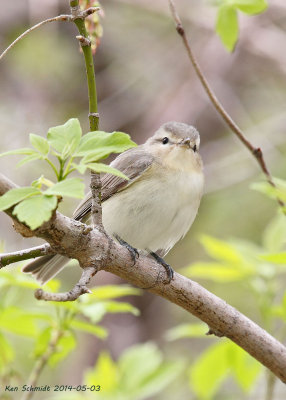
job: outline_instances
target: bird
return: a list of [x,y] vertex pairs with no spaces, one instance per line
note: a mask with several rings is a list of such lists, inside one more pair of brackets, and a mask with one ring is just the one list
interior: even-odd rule
[[[173,277],[173,270],[163,259],[178,241],[184,237],[189,230],[197,214],[204,188],[203,162],[199,153],[200,139],[199,132],[193,126],[180,122],[171,121],[164,124],[143,144],[125,151],[118,156],[109,165],[117,169],[127,176],[129,180],[107,173],[101,177],[102,185],[101,193],[102,209],[102,221],[105,231],[114,239],[129,249],[135,263],[135,258],[141,254],[150,255],[165,268],[169,283]],[[39,282],[43,285],[61,271],[69,259],[60,255],[49,255],[40,257],[23,268],[23,273],[32,273]],[[92,197],[90,191],[73,213],[73,219],[91,224],[91,209]]]

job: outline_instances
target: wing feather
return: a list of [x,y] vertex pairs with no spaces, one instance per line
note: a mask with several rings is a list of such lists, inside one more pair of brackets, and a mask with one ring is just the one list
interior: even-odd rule
[[[128,150],[118,156],[110,165],[124,173],[130,180],[127,180],[111,174],[106,174],[101,178],[102,184],[102,189],[101,193],[102,197],[102,202],[104,202],[119,191],[123,190],[135,182],[145,171],[149,169],[153,161],[153,156],[145,151],[142,146],[139,146]],[[73,215],[73,219],[80,220],[86,216],[91,211],[91,195],[90,191],[76,209]]]

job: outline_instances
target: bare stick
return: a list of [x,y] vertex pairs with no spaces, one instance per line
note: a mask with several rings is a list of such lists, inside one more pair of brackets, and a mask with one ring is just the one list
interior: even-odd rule
[[[199,79],[212,103],[218,112],[230,128],[256,159],[261,169],[265,175],[268,181],[271,186],[276,187],[271,175],[265,162],[261,148],[256,148],[247,140],[242,131],[227,112],[217,98],[204,75],[195,57],[189,42],[186,36],[186,34],[180,18],[175,7],[173,0],[169,0],[169,4],[172,15],[176,25],[176,29],[178,33],[181,37],[189,58],[192,64]],[[281,207],[284,207],[284,203],[280,199],[276,199]]]
[[6,55],[9,50],[13,47],[22,39],[30,33],[42,26],[48,23],[58,21],[68,21],[68,22],[72,21],[72,19],[71,15],[60,15],[55,17],[54,17],[44,20],[28,29],[19,36],[4,50],[0,56],[0,60]]
[[[0,60],[6,55],[9,50],[13,47],[22,39],[30,33],[44,25],[51,22],[62,21],[73,22],[75,18],[75,17],[76,16],[63,14],[55,17],[50,18],[40,22],[28,29],[24,32],[18,37],[4,50],[0,56]],[[77,18],[85,19],[87,17],[93,13],[100,10],[100,8],[98,7],[91,7],[81,12],[76,17]]]
[[15,263],[19,261],[22,261],[46,255],[54,254],[54,252],[49,244],[46,244],[38,246],[29,249],[21,250],[16,252],[6,253],[0,254],[0,269],[10,264]]
[[38,300],[53,301],[60,302],[73,301],[79,298],[83,294],[92,293],[90,289],[87,288],[87,285],[90,281],[92,277],[96,274],[97,270],[95,267],[88,267],[83,270],[83,272],[79,281],[69,292],[61,293],[48,293],[41,289],[37,289],[35,292],[35,296]]

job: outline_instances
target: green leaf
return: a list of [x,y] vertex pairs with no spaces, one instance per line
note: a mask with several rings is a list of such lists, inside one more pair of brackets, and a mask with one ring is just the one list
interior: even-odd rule
[[13,360],[15,356],[13,348],[11,345],[4,336],[0,332],[0,372],[2,368],[5,369],[10,362],[13,361]]
[[154,343],[149,342],[142,344],[133,346],[125,351],[121,356],[118,364],[120,372],[125,384],[127,390],[133,388],[138,387],[142,381],[155,371],[159,367],[163,360],[162,354]]
[[69,156],[73,154],[79,145],[82,134],[80,123],[78,119],[73,118],[68,120],[65,124],[58,126],[50,128],[47,135],[48,141],[55,150],[61,154],[63,159],[65,159]]
[[31,187],[21,187],[23,188],[18,188],[12,189],[4,194],[4,195],[0,197],[0,210],[2,211],[7,209],[18,203],[23,200],[31,196],[41,193],[37,188]]
[[261,13],[267,9],[268,5],[266,0],[231,0],[230,3],[232,5],[237,9],[247,14],[251,15]]
[[265,181],[255,183],[251,185],[250,184],[250,188],[258,191],[264,194],[273,199],[277,200],[277,198],[278,198],[284,202],[286,202],[286,181],[278,178],[273,178],[273,181],[276,186],[277,187],[274,187],[267,182]]
[[286,252],[282,252],[280,253],[272,254],[262,255],[258,258],[262,258],[261,259],[272,263],[286,265]]
[[263,243],[265,248],[269,251],[273,252],[277,252],[281,250],[286,242],[286,225],[285,216],[283,213],[279,212],[270,222],[266,228],[263,234]]
[[85,166],[93,171],[100,173],[102,172],[105,173],[109,173],[111,174],[127,180],[129,180],[129,178],[124,174],[120,171],[114,168],[104,164],[100,163],[93,163],[89,164],[85,164],[87,165]]
[[16,164],[17,169],[25,164],[36,160],[43,159],[43,155],[35,151],[34,153],[29,155],[25,157],[20,161]]
[[140,315],[140,310],[129,303],[123,302],[108,301],[103,303],[107,312],[114,313],[127,313],[125,312],[131,313],[136,316]]
[[99,355],[95,367],[87,372],[84,377],[84,381],[87,385],[91,386],[97,383],[101,385],[104,389],[104,392],[108,394],[113,392],[120,383],[120,377],[117,365],[112,359],[110,355],[106,351],[102,351]]
[[71,166],[77,170],[80,174],[84,174],[86,172],[87,166],[84,164],[80,164],[72,163]]
[[81,139],[79,147],[75,155],[76,157],[80,157],[89,155],[91,157],[88,162],[92,161],[96,161],[103,158],[107,157],[110,153],[120,153],[130,148],[137,146],[136,143],[131,140],[129,135],[122,132],[115,132],[109,133],[101,131],[93,131],[95,132],[90,132],[83,136]]
[[93,335],[102,339],[106,338],[108,333],[106,329],[100,326],[85,322],[76,319],[72,319],[70,322],[69,326],[74,329],[88,333],[89,333]]
[[55,184],[47,189],[44,193],[47,195],[53,195],[60,196],[64,197],[64,196],[76,198],[83,198],[84,196],[84,185],[80,178],[72,178],[70,179],[66,179]]
[[175,327],[171,329],[166,332],[166,339],[170,341],[176,340],[184,338],[207,338],[206,334],[208,330],[205,324],[199,323],[196,323],[192,324],[182,324]]
[[30,198],[24,200],[15,207],[12,214],[16,215],[19,220],[20,221],[25,223],[33,230],[37,228],[50,219],[52,215],[52,211],[57,207],[57,198],[54,196],[41,195],[37,195]]
[[232,373],[240,387],[246,392],[250,391],[252,388],[259,375],[262,370],[262,365],[237,345],[233,343],[229,343],[228,355],[231,365]]
[[46,156],[49,152],[50,146],[47,140],[39,135],[31,134],[29,136],[30,141],[34,148],[40,152],[42,154]]
[[73,334],[69,331],[65,331],[64,336],[62,336],[59,340],[58,344],[57,344],[55,353],[51,356],[48,362],[51,367],[55,367],[59,362],[66,358],[69,354],[76,346],[76,340]]
[[32,336],[32,337],[36,335],[38,331],[35,321],[37,315],[29,314],[25,310],[12,306],[0,311],[0,328],[6,331],[16,334],[26,336]]
[[208,347],[206,351],[202,353],[190,369],[189,381],[191,388],[200,399],[211,399],[217,391],[229,372],[229,363],[227,358],[227,354],[229,343],[224,341]]
[[13,155],[21,154],[28,155],[36,153],[34,152],[36,151],[30,148],[20,148],[22,149],[18,149],[5,152],[0,154],[0,157],[4,156]]
[[194,277],[198,278],[211,280],[215,282],[219,282],[223,283],[239,281],[255,273],[255,271],[251,272],[247,270],[239,269],[236,266],[219,264],[220,263],[206,262],[197,262],[188,267],[182,269],[182,273],[189,277],[194,278]]
[[203,245],[208,254],[215,259],[225,261],[231,264],[235,264],[240,265],[243,260],[242,257],[236,248],[232,245],[222,240],[217,239],[213,237],[205,235],[200,236],[200,241]]
[[224,45],[229,52],[233,51],[236,43],[238,39],[239,30],[237,14],[236,10],[232,7],[228,5],[221,5],[218,10],[216,25],[216,32],[220,37]]
[[97,289],[93,291],[93,293],[86,297],[82,298],[84,302],[88,302],[90,303],[95,301],[96,300],[103,300],[110,299],[127,296],[134,295],[141,295],[142,291],[139,289],[126,285],[103,285],[105,286],[100,286],[96,288]]
[[48,344],[49,343],[51,339],[52,331],[53,331],[51,327],[48,327],[42,331],[40,335],[38,335],[35,345],[34,354],[35,357],[39,357],[47,350]]

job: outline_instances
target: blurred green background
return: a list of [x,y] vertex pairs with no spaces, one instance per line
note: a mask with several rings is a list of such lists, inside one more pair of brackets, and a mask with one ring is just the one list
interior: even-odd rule
[[[199,238],[205,234],[221,240],[244,244],[242,254],[246,257],[246,247],[253,252],[252,257],[260,253],[266,227],[277,216],[276,202],[249,188],[251,183],[261,180],[262,175],[255,160],[223,123],[204,92],[188,60],[169,13],[167,1],[132,0],[105,0],[101,2],[104,12],[102,17],[103,35],[95,60],[101,129],[108,131],[119,130],[129,133],[138,144],[143,143],[162,123],[173,120],[185,122],[196,126],[201,135],[201,152],[204,163],[206,180],[205,193],[196,219],[189,233],[168,255],[167,260],[177,271],[196,262],[206,262],[210,260]],[[239,15],[240,37],[233,54],[228,53],[215,33],[216,7],[208,1],[178,0],[177,5],[195,53],[218,98],[254,145],[262,148],[267,164],[273,175],[285,179],[286,173],[285,54],[283,50],[286,34],[286,3],[282,0],[272,0],[269,9],[257,16]],[[16,45],[0,63],[0,152],[28,146],[28,133],[45,135],[49,127],[61,124],[71,117],[78,117],[87,133],[88,129],[87,111],[88,104],[84,65],[75,35],[77,31],[72,23],[51,23],[33,33]],[[156,393],[130,395],[130,399],[148,398],[157,399],[265,399],[266,381],[264,371],[253,382],[249,390],[244,391],[232,378],[225,381],[217,394],[212,393],[205,397],[189,384],[189,367],[209,345],[220,342],[217,338],[198,338],[170,341],[166,339],[165,331],[179,324],[199,322],[184,311],[146,292],[142,295],[126,299],[141,311],[139,317],[131,313],[106,315],[101,324],[109,330],[109,336],[104,340],[88,335],[79,338],[79,347],[54,369],[46,368],[40,379],[41,384],[80,385],[85,369],[92,367],[103,349],[108,350],[114,360],[118,360],[131,345],[153,341],[161,350],[146,349],[146,359],[155,357],[155,351],[161,351],[163,357],[174,363],[178,362],[178,374]],[[23,31],[40,20],[62,13],[68,13],[68,0],[15,0],[3,3],[0,18],[0,46],[2,50]],[[254,278],[221,279],[193,278],[274,334],[282,323],[273,321],[267,327],[267,318],[260,311],[265,289],[259,281],[254,292]],[[15,168],[16,156],[0,159],[1,172],[20,185],[27,185],[39,176],[40,164]],[[38,239],[24,239],[15,233],[7,216],[0,213],[0,238],[4,243],[5,251],[14,251],[41,243]],[[12,334],[13,345],[17,352],[16,360],[21,374],[16,384],[25,384],[33,362],[28,339]],[[270,300],[281,301],[286,281],[283,271],[272,270],[266,280],[272,286]],[[77,280],[80,273],[79,268],[73,267],[63,271],[59,276],[63,289],[68,290]],[[30,290],[10,295],[30,310],[39,307]],[[94,280],[94,286],[121,283],[117,277],[107,273],[100,273]],[[286,395],[285,387],[277,382],[273,399],[284,399]],[[77,202],[67,199],[60,207],[69,216]],[[123,392],[122,397],[113,394],[110,399],[128,398]],[[49,172],[43,164],[43,172],[49,177]],[[281,232],[278,240],[285,241]],[[15,265],[8,269],[13,274]],[[44,397],[37,394],[35,399]]]

